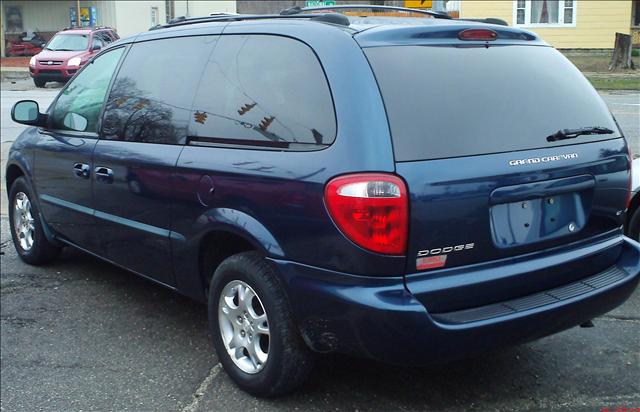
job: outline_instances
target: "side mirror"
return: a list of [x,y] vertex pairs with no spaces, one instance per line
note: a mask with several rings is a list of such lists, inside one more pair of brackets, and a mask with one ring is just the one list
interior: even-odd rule
[[11,115],[12,120],[18,123],[33,126],[46,126],[46,115],[39,112],[39,107],[38,103],[32,100],[23,100],[16,103],[12,108]]

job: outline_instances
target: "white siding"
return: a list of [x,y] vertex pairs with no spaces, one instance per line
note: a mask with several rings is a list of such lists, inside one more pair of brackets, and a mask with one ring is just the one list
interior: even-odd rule
[[160,24],[166,23],[166,14],[165,1],[158,0],[154,1],[123,1],[119,0],[115,2],[115,25],[119,34],[122,38],[127,37],[140,32],[146,31],[152,26],[151,15],[151,11],[153,7],[157,7],[159,14],[158,18]]
[[207,1],[185,0],[176,0],[174,3],[175,17],[182,16],[192,17],[203,16],[207,16],[212,13],[236,13],[236,1]]

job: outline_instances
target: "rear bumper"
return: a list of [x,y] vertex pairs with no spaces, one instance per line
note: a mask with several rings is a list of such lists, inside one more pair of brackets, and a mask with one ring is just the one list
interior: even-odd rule
[[603,271],[546,291],[464,310],[444,313],[431,313],[409,290],[403,277],[379,278],[348,275],[290,262],[274,260],[287,289],[294,312],[305,341],[312,349],[322,352],[343,352],[396,364],[417,365],[463,358],[502,347],[532,340],[570,328],[609,311],[623,303],[634,291],[640,278],[640,244],[619,236],[617,245],[621,247],[616,264]]

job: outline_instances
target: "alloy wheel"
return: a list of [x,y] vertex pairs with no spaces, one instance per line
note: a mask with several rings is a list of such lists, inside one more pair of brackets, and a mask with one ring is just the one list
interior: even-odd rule
[[33,247],[35,234],[34,218],[31,213],[31,204],[27,195],[23,192],[18,192],[14,199],[14,220],[13,218],[14,229],[17,236],[20,247],[25,251],[29,251]]
[[257,293],[245,282],[238,280],[233,280],[224,287],[220,295],[218,315],[220,331],[227,352],[236,366],[246,373],[255,374],[262,370],[268,358],[270,340],[268,318],[264,307]]

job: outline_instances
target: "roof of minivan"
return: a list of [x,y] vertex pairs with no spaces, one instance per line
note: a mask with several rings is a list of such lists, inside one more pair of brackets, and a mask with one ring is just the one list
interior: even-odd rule
[[[417,17],[361,16],[345,16],[349,19],[350,25],[333,24],[325,21],[311,19],[307,16],[246,16],[247,20],[242,20],[242,16],[232,16],[235,20],[217,19],[215,15],[210,19],[187,21],[141,33],[124,41],[137,41],[181,35],[194,34],[221,34],[228,25],[237,28],[245,27],[254,33],[256,26],[269,27],[271,32],[275,26],[281,25],[284,35],[293,25],[298,29],[306,27],[330,31],[337,30],[353,35],[362,47],[396,44],[439,44],[464,42],[457,38],[460,31],[470,28],[485,28],[496,32],[499,37],[490,44],[511,44],[515,42],[536,45],[547,45],[537,36],[531,32],[518,28],[467,20]],[[468,40],[463,43],[474,43]]]

